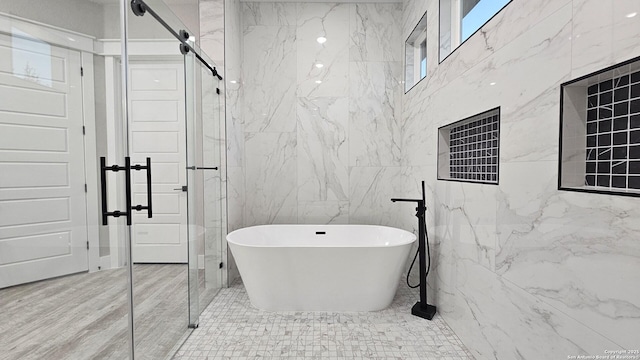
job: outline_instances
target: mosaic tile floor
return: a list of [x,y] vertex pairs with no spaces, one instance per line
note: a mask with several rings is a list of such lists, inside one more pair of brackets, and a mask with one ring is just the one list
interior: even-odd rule
[[238,283],[227,289],[222,289],[200,317],[200,327],[193,332],[173,358],[177,360],[231,359],[235,360],[254,359],[333,359],[337,360],[358,359],[379,359],[462,360],[475,359],[438,314],[432,322],[410,315],[410,308],[418,298],[417,292],[401,284],[392,305],[387,309],[376,312],[347,313],[309,312],[267,312],[253,308],[242,284]]

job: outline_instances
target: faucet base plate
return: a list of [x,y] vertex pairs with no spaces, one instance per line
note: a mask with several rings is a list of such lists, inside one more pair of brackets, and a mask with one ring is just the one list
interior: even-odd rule
[[418,302],[412,307],[411,314],[425,319],[432,320],[435,314],[437,309],[436,306],[427,304],[424,308],[421,303],[422,302]]

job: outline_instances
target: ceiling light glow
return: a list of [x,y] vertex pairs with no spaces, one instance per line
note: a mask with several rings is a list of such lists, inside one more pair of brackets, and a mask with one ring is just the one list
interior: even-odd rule
[[637,12],[633,12],[626,15],[627,18],[632,18],[636,16],[637,14]]
[[321,44],[325,43],[327,41],[326,37],[321,36],[317,38],[317,42]]

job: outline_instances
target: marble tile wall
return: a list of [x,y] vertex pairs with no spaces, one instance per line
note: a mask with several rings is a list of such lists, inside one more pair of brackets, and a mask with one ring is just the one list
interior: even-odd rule
[[[636,349],[640,343],[640,212],[640,198],[557,191],[559,108],[559,85],[566,81],[640,55],[640,3],[636,0],[515,0],[445,60],[438,64],[438,0],[406,0],[403,5],[402,38],[406,38],[423,14],[427,10],[428,76],[402,98],[400,170],[402,192],[418,193],[420,179],[427,181],[428,223],[432,241],[433,271],[429,276],[430,298],[439,308],[439,312],[478,359],[549,359],[566,358],[570,355],[604,355],[605,350]],[[436,181],[437,127],[501,105],[500,181],[498,186]],[[402,218],[402,226],[408,229],[416,226]]]
[[[400,37],[402,4],[242,2],[242,87],[242,147],[246,155],[237,164],[243,168],[235,176],[244,178],[243,191],[246,195],[243,217],[245,226],[272,223],[350,223],[394,224],[399,221],[398,208],[388,200],[401,192],[400,170],[401,160],[401,81],[402,41]],[[326,43],[320,45],[316,39],[321,36],[327,37]]]

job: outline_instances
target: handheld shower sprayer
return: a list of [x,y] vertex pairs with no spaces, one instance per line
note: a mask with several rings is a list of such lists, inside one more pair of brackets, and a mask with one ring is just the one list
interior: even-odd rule
[[[419,256],[420,294],[420,301],[415,304],[412,308],[412,314],[416,316],[431,320],[437,311],[436,306],[427,304],[427,275],[429,270],[426,263],[427,254],[429,258],[429,263],[428,267],[430,268],[430,255],[426,225],[426,213],[425,182],[422,180],[422,199],[410,199],[392,198],[391,202],[416,202],[417,204],[415,216],[418,218],[418,229],[419,233],[418,242],[418,251],[416,256]],[[409,274],[415,261],[415,257],[409,270]],[[409,275],[407,273],[407,284]]]

